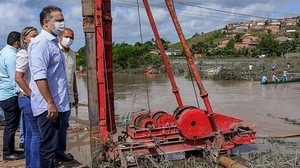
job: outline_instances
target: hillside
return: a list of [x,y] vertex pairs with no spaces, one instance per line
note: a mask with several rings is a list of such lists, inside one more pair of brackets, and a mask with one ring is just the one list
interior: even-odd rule
[[[244,56],[254,56],[260,54],[267,54],[267,56],[279,56],[288,52],[300,52],[300,16],[295,17],[275,20],[262,20],[245,22],[229,24],[225,25],[223,29],[220,29],[206,33],[198,33],[194,34],[191,38],[187,39],[188,44],[195,55],[200,53],[204,56],[214,56],[218,55],[223,57],[226,56],[231,56],[235,57]],[[182,49],[180,42],[169,45],[169,49]],[[272,50],[272,47],[278,50]]]

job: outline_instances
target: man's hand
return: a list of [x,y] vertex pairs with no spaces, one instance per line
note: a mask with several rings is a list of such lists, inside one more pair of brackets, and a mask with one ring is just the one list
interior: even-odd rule
[[48,113],[47,118],[51,119],[55,119],[58,115],[58,112],[55,104],[53,103],[48,103]]

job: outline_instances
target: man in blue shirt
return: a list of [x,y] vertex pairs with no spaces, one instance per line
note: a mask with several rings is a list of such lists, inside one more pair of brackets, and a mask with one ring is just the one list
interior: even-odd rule
[[60,128],[62,124],[61,115],[70,110],[70,104],[67,86],[67,79],[64,61],[64,57],[58,45],[58,41],[57,36],[60,35],[64,28],[64,18],[61,9],[55,6],[47,6],[40,12],[40,23],[42,27],[41,33],[32,40],[28,47],[29,61],[29,65],[31,73],[31,78],[30,87],[32,91],[31,99],[31,103],[33,114],[37,119],[41,134],[40,155],[40,167],[47,168],[54,168],[54,158],[60,132]]
[[15,150],[15,133],[18,127],[20,119],[20,111],[18,103],[18,96],[19,88],[15,82],[14,78],[15,74],[16,66],[16,58],[17,50],[20,46],[20,33],[14,31],[9,33],[7,40],[7,44],[0,52],[0,107],[3,109],[5,118],[5,126],[3,136],[3,160],[15,160],[24,158],[24,153]]
[[265,73],[263,73],[262,76],[261,83],[268,83],[268,81],[267,77]]

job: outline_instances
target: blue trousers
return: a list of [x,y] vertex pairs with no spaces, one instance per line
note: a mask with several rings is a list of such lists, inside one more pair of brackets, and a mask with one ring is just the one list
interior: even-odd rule
[[59,132],[59,136],[58,134],[59,138],[58,143],[56,151],[56,155],[60,155],[61,156],[65,153],[66,149],[67,134],[67,130],[69,126],[69,118],[71,113],[71,109],[70,111],[62,112],[61,114],[60,127],[61,125]]
[[31,107],[31,101],[29,97],[25,96],[21,97],[19,97],[19,106],[23,113],[23,120],[25,123],[25,156],[26,168],[39,168],[40,166],[40,158],[39,154],[40,150],[40,133],[36,118],[33,115]]
[[[25,123],[26,125],[24,118],[24,112],[21,107],[20,108],[21,112],[20,118],[19,129],[20,130],[19,141],[20,144],[24,144],[25,138],[24,139],[26,132],[26,128],[24,127],[26,127]],[[20,106],[20,102],[19,101],[19,106]]]
[[15,148],[14,143],[15,145],[15,134],[19,124],[20,118],[20,111],[18,101],[18,97],[16,96],[14,96],[2,101],[0,101],[0,107],[3,109],[5,117],[5,124],[3,136],[3,155],[10,155],[14,153]]

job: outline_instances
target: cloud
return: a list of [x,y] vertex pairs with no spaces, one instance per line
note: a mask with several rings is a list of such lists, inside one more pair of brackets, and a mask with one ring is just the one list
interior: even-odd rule
[[[174,0],[177,14],[186,38],[190,37],[196,33],[207,32],[224,27],[227,23],[244,21],[258,18],[252,17],[247,17],[205,9],[203,7],[240,13],[251,15],[269,17],[282,17],[291,16],[285,13],[297,13],[300,9],[300,2],[297,0],[288,0],[284,1],[276,0],[257,0],[259,1],[247,0],[240,1],[232,0],[217,0],[213,1],[209,0],[198,1],[192,0]],[[0,46],[5,44],[7,36],[10,31],[17,30],[19,31],[26,26],[34,26],[40,29],[39,20],[39,13],[44,6],[49,5],[55,5],[62,8],[65,19],[66,26],[72,28],[75,33],[75,39],[73,47],[76,50],[84,45],[84,35],[82,25],[82,17],[81,0],[49,0],[45,1],[41,0],[0,0],[0,12],[1,10],[0,20],[2,24],[0,28]],[[136,4],[136,0],[112,0],[113,32],[113,42],[124,42],[134,43],[140,40],[140,34],[137,9]],[[158,28],[160,33],[161,37],[173,42],[177,42],[178,38],[172,22],[165,5],[164,1],[160,0],[149,0],[150,5]],[[149,40],[153,37],[153,34],[141,0],[139,0],[140,6],[141,25],[143,38],[144,41]]]

